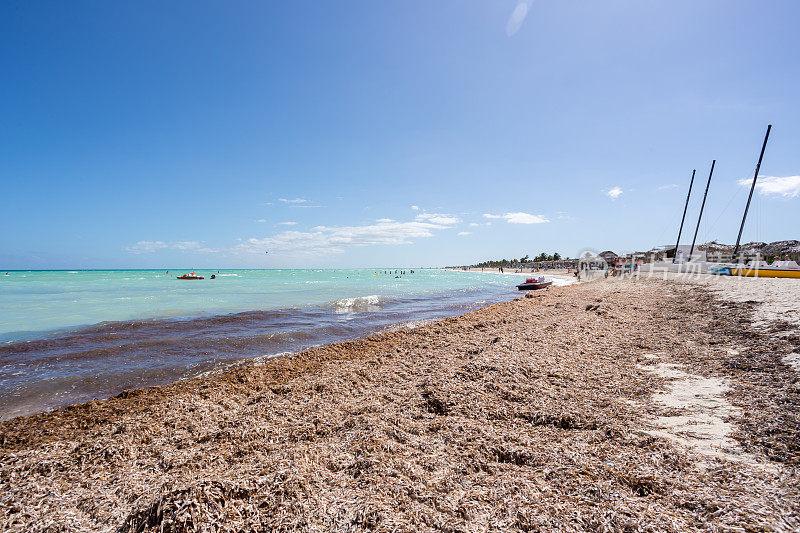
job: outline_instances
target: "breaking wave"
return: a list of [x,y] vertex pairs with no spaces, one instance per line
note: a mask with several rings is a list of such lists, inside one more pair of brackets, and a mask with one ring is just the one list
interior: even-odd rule
[[333,306],[336,312],[351,312],[370,311],[375,310],[388,300],[379,295],[370,295],[366,296],[340,299],[334,302]]

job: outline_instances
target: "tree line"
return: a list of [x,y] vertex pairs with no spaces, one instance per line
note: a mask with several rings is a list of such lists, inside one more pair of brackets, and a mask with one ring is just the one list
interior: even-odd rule
[[518,259],[513,259],[489,260],[478,263],[474,266],[484,268],[489,267],[493,268],[504,267],[514,267],[523,264],[538,262],[567,260],[569,257],[563,257],[557,252],[548,255],[546,252],[542,252],[533,258],[530,258],[528,254]]

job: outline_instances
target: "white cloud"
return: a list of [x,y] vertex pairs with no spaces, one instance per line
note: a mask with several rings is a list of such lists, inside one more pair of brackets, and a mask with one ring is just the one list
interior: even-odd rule
[[465,236],[470,235],[473,233],[468,231],[463,231],[456,234],[459,236]]
[[298,224],[298,222],[292,221],[286,221],[284,222],[277,223],[279,224],[277,225],[293,226]]
[[411,208],[411,209],[415,211],[419,211],[420,209],[420,207],[416,205],[412,205]]
[[293,199],[279,198],[279,202],[286,204],[288,204],[287,207],[294,208],[320,208],[325,206],[319,205],[313,205],[309,204],[307,199],[298,197]]
[[517,33],[526,18],[528,11],[528,2],[519,2],[512,13],[508,20],[506,28],[506,32],[509,37]]
[[[510,212],[501,215],[497,214],[488,214],[490,213],[483,214],[483,217],[489,219],[505,219],[508,223],[519,224],[534,224],[551,222],[543,215],[537,215],[521,212]],[[487,222],[486,225],[491,225],[491,222]]]
[[132,245],[126,246],[124,249],[130,253],[138,254],[149,253],[153,253],[158,250],[168,247],[168,245],[162,241],[139,241]]
[[[779,196],[785,198],[794,198],[800,195],[800,176],[775,177],[759,175],[756,185],[759,194],[766,196]],[[752,178],[745,178],[738,181],[739,185],[743,186],[750,187],[752,183]]]
[[256,220],[256,222],[261,223],[266,223],[269,221],[263,218],[260,219]]
[[198,249],[202,247],[202,243],[195,241],[179,241],[171,244],[170,247],[177,250],[194,250]]
[[679,186],[676,184],[665,184],[667,185],[662,185],[658,187],[658,191],[673,189],[677,188]]
[[613,200],[617,199],[617,198],[623,194],[623,190],[620,187],[616,186],[608,190],[605,194],[608,196]]
[[295,255],[299,254],[308,255],[343,253],[348,247],[359,247],[375,245],[390,245],[413,244],[411,239],[433,237],[435,230],[445,229],[449,226],[426,221],[397,222],[393,221],[360,226],[317,226],[307,232],[295,231],[287,231],[265,238],[250,238],[234,247],[232,251],[242,253],[286,252]]
[[456,216],[448,214],[428,213],[423,213],[416,216],[416,220],[421,221],[426,221],[434,224],[445,225],[451,225],[458,224],[462,220]]
[[519,224],[530,224],[549,223],[548,219],[542,215],[537,215],[521,212],[516,212],[514,213],[506,213],[503,217],[508,223]]
[[480,226],[480,224],[473,222],[468,224],[470,225],[468,226],[472,227],[476,227]]
[[154,253],[159,250],[168,249],[183,251],[205,252],[216,251],[204,247],[203,242],[193,241],[178,241],[169,243],[162,241],[138,241],[137,243],[124,247],[125,251],[135,254],[143,254]]
[[382,219],[378,219],[375,221],[380,223],[383,222],[383,223],[388,222],[392,222],[395,220],[388,218],[380,218]]

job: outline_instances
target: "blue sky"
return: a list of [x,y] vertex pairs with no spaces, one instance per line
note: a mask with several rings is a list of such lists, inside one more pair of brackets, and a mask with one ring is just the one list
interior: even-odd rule
[[698,240],[734,241],[748,191],[738,180],[751,178],[767,123],[774,125],[761,173],[765,178],[754,201],[744,240],[800,239],[800,35],[800,3],[793,1],[493,1],[316,2],[4,2],[0,7],[0,268],[239,267],[441,265],[556,251],[571,256],[586,248],[628,251],[674,242],[692,168],[698,175],[688,217],[689,243],[712,158],[718,160]]

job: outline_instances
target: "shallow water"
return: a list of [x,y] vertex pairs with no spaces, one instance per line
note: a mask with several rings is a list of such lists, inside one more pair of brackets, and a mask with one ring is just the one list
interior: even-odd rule
[[184,271],[52,271],[12,272],[0,279],[0,419],[82,401],[108,397],[128,388],[162,384],[225,368],[242,360],[296,351],[316,345],[355,338],[397,324],[409,324],[459,314],[487,303],[508,300],[519,295],[514,286],[519,277],[437,270],[398,271],[363,269],[355,270],[262,270],[196,271],[207,279],[190,281],[174,279]]

